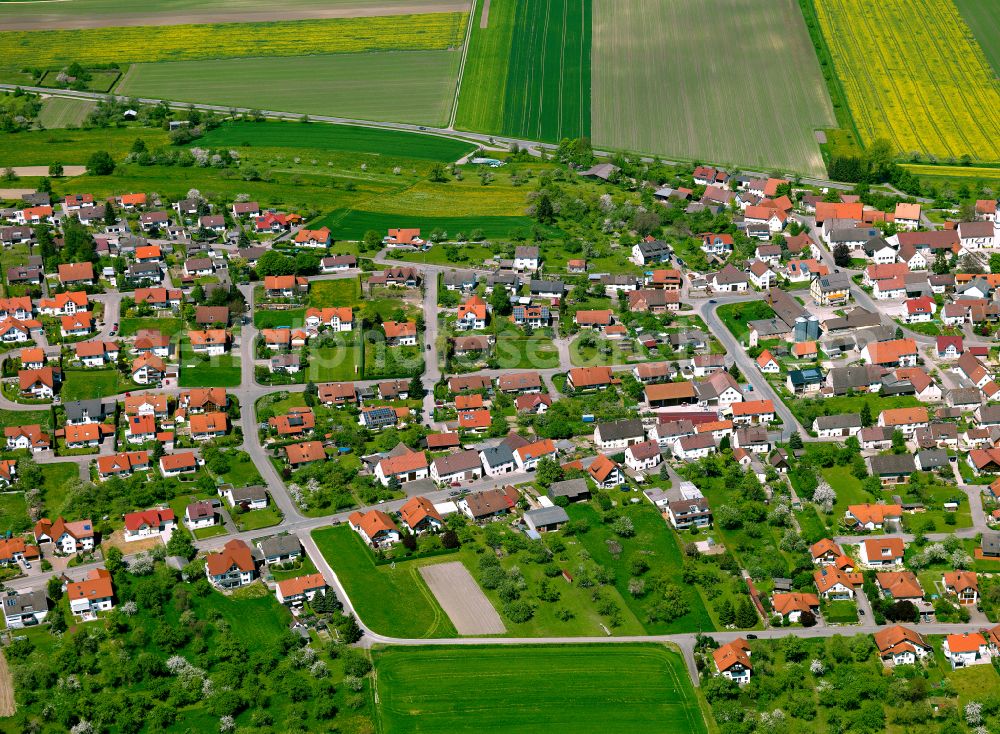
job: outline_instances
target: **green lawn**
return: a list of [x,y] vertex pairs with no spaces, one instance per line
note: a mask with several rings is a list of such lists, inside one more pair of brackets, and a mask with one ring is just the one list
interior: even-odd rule
[[310,348],[308,366],[306,370],[306,379],[315,382],[346,381],[352,381],[360,378],[361,358],[361,347],[357,340],[361,330],[355,330],[345,335],[341,346],[334,346]]
[[179,387],[234,387],[241,384],[241,361],[238,355],[232,351],[203,360],[200,355],[192,354],[189,342],[185,337],[182,342],[181,349]]
[[604,734],[614,732],[689,734],[708,731],[681,655],[662,645],[594,645],[477,647],[473,649],[434,647],[378,648],[372,652],[376,666],[376,691],[381,728],[387,734],[405,734],[411,732],[448,732],[452,734],[491,732],[546,732],[550,734]]
[[[613,533],[609,526],[602,523],[596,510],[590,504],[578,503],[567,508],[571,519],[588,521],[590,531],[579,536],[579,541],[594,560],[601,565],[615,571],[615,586],[625,604],[645,627],[647,634],[668,634],[699,631],[711,631],[715,627],[696,588],[686,585],[681,579],[682,563],[681,549],[674,533],[652,505],[644,503],[630,507],[628,514],[634,523],[635,535],[629,538],[620,538]],[[627,589],[632,575],[629,569],[630,559],[639,552],[647,555],[652,574],[666,576],[669,581],[685,588],[690,609],[686,615],[669,623],[648,621],[647,607],[652,600],[652,593],[645,598],[634,598]],[[620,544],[622,551],[616,558],[608,549],[608,540],[613,540]]]
[[386,346],[384,341],[374,342],[364,339],[364,380],[399,378],[409,378],[424,371],[423,346]]
[[52,411],[47,406],[45,409],[37,410],[0,410],[0,427],[16,426],[38,424],[44,429],[51,429],[52,423]]
[[304,125],[297,123],[265,122],[260,123],[238,122],[220,126],[200,139],[202,144],[212,147],[233,147],[304,148],[316,150],[371,154],[375,156],[447,162],[456,160],[471,149],[467,143],[437,136],[346,125]]
[[437,126],[447,125],[461,53],[457,49],[441,50],[380,51],[363,53],[219,59],[135,64],[116,90],[119,94],[156,97],[186,102],[194,102],[381,121],[392,121]]
[[281,522],[282,517],[279,511],[271,505],[265,508],[257,510],[252,510],[242,514],[233,514],[233,518],[241,532],[251,531],[276,525]]
[[316,308],[357,306],[361,298],[361,286],[359,277],[351,277],[332,280],[313,281],[310,285],[309,294],[309,305]]
[[827,622],[831,624],[853,624],[858,621],[857,604],[853,601],[843,600],[845,601],[833,601],[828,603],[824,608],[823,615]]
[[64,369],[64,379],[60,392],[61,401],[65,402],[90,399],[111,396],[130,389],[134,386],[132,382],[128,380],[115,368],[109,369]]
[[0,533],[13,532],[22,532],[31,528],[31,522],[27,514],[27,507],[23,492],[5,492],[0,494]]
[[292,328],[300,327],[304,324],[306,308],[294,308],[285,310],[256,310],[254,314],[254,324],[258,329],[287,327]]
[[193,532],[196,539],[201,540],[209,538],[221,536],[227,534],[227,531],[224,525],[220,524],[214,526],[196,529]]
[[126,317],[121,319],[119,332],[122,337],[131,336],[144,329],[153,329],[161,332],[166,336],[171,337],[185,329],[183,320],[179,318],[141,317]]
[[264,481],[249,455],[243,451],[229,451],[225,454],[229,461],[229,471],[220,476],[223,482],[231,484],[235,487],[262,485]]
[[522,337],[512,338],[502,333],[498,338],[494,348],[494,356],[500,368],[507,369],[547,369],[559,367],[559,356],[556,348],[550,337]]
[[312,535],[320,550],[339,578],[347,594],[360,617],[368,627],[382,634],[409,638],[452,637],[457,633],[448,618],[434,599],[419,572],[419,565],[413,562],[398,563],[394,569],[390,566],[376,566],[359,536],[346,525],[314,530]]
[[756,320],[773,318],[776,314],[769,305],[762,301],[753,301],[749,302],[726,304],[718,307],[716,313],[722,322],[739,341],[744,342],[749,334],[748,322]]
[[[312,223],[312,227],[327,226],[341,239],[360,240],[368,230],[383,232],[389,228],[404,227],[417,227],[426,235],[437,230],[452,238],[460,232],[470,237],[472,232],[480,230],[486,238],[504,238],[516,230],[529,231],[535,221],[525,216],[429,216],[342,209],[336,210]],[[431,264],[447,264],[443,247],[436,245],[427,252],[419,255],[405,255],[405,259],[421,257]],[[472,263],[481,254],[492,254],[481,246],[473,244],[459,247],[467,252]],[[403,259],[404,253],[394,253],[393,257]]]
[[51,516],[58,515],[66,499],[66,491],[69,483],[80,477],[77,464],[68,462],[39,465],[44,478],[43,495],[43,502],[46,513]]
[[[599,335],[594,335],[596,340],[593,345],[583,343],[589,334],[584,334],[576,337],[570,345],[570,355],[573,366],[601,366],[626,364],[632,352],[622,348],[624,342],[631,344],[631,340],[619,340],[607,339]],[[607,354],[605,350],[611,350]]]

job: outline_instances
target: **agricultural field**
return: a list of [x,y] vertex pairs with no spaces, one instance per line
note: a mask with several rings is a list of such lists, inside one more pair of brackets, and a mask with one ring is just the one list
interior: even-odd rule
[[347,125],[295,125],[273,122],[237,122],[223,125],[209,132],[197,141],[202,145],[210,147],[265,148],[302,149],[317,152],[322,151],[346,152],[358,156],[369,155],[378,160],[402,158],[443,162],[455,161],[472,150],[472,146],[464,142],[438,136]]
[[[390,734],[435,731],[456,734],[489,731],[543,731],[555,734],[602,734],[609,731],[694,733],[708,731],[681,655],[661,645],[595,645],[478,647],[474,650],[436,647],[378,648],[374,652],[380,730]],[[488,680],[488,691],[484,696],[483,682]]]
[[953,0],[964,20],[970,28],[975,38],[993,69],[995,74],[1000,78],[1000,17],[995,6],[990,3],[979,0]]
[[814,131],[835,126],[832,106],[800,11],[795,0],[775,0],[764,4],[746,0],[705,0],[696,4],[680,0],[594,0],[593,43],[593,138],[596,145],[687,159],[705,159],[715,163],[784,169],[817,176],[826,173]]
[[590,82],[591,0],[489,0],[487,16],[482,2],[477,4],[456,121],[459,127],[547,141],[590,135],[591,101]]
[[[818,18],[863,143],[886,137],[900,155],[915,153],[944,159],[956,159],[968,155],[974,160],[1000,162],[1000,81],[952,0],[885,0],[875,4],[862,0],[815,0]],[[988,47],[996,54],[996,41]]]
[[81,125],[89,114],[95,107],[95,103],[89,100],[54,97],[50,97],[43,100],[42,108],[38,118],[39,123],[46,129],[74,127]]
[[1,0],[0,5],[0,27],[21,30],[48,28],[78,29],[111,26],[163,26],[197,23],[250,22],[318,18],[369,17],[410,13],[461,12],[468,9],[469,0],[285,0],[278,8],[267,0],[214,0],[210,4],[200,0],[150,0],[139,5],[122,0],[75,0],[61,3],[43,2],[12,2]]
[[133,65],[116,90],[120,94],[162,98],[186,102],[208,103],[378,121],[394,121],[437,126],[447,124],[461,53],[455,50],[422,50],[283,57],[236,58]]
[[995,191],[1000,190],[1000,168],[965,166],[931,165],[923,164],[902,164],[904,168],[917,176],[923,181],[950,188],[958,188],[964,185],[971,187],[974,193],[978,192],[982,187],[988,187]]
[[17,71],[23,68],[59,69],[75,62],[85,66],[113,63],[123,66],[136,63],[233,58],[248,56],[269,57],[305,56],[312,54],[348,54],[384,50],[444,50],[461,44],[466,16],[459,13],[432,14],[259,23],[233,23],[193,25],[118,27],[66,30],[7,31],[0,33],[0,46],[6,50],[0,68]]

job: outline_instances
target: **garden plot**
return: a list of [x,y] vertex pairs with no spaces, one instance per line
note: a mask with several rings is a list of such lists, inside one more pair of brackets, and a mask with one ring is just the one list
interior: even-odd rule
[[460,635],[504,634],[506,629],[499,615],[464,565],[460,562],[449,562],[422,567],[420,572],[431,591],[454,625]]

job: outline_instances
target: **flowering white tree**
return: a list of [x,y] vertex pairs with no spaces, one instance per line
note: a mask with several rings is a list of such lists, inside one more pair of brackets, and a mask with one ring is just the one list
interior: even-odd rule
[[230,732],[235,730],[236,726],[235,719],[231,716],[227,715],[220,718],[220,732]]
[[835,503],[837,498],[835,490],[832,487],[826,480],[821,480],[813,495],[813,500],[820,508],[823,512],[827,513],[831,512]]
[[959,569],[968,569],[972,564],[972,557],[964,550],[960,549],[953,552],[951,558],[951,562],[954,568]]
[[963,710],[966,723],[970,726],[979,726],[982,722],[982,717],[983,707],[981,703],[975,701],[971,701],[966,704]]
[[85,720],[82,720],[70,729],[70,734],[93,734],[94,730],[93,725],[89,722]]
[[810,666],[810,671],[815,675],[820,676],[825,673],[825,668],[821,660],[817,659],[812,659]]

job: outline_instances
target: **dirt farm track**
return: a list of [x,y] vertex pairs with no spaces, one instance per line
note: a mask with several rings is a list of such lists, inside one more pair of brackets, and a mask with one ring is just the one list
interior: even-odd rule
[[86,28],[155,25],[159,26],[237,22],[258,22],[456,12],[468,11],[471,0],[334,0],[327,2],[312,0],[291,0],[277,9],[274,4],[263,0],[223,0],[219,2],[200,2],[196,0],[153,0],[138,6],[117,0],[22,0],[0,2],[0,30],[82,29]]
[[0,718],[12,716],[16,710],[12,678],[8,664],[2,652],[0,652]]

